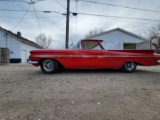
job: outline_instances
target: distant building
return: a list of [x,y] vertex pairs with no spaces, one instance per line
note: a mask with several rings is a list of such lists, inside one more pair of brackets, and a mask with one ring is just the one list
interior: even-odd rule
[[0,48],[8,48],[10,52],[10,63],[26,63],[28,59],[29,55],[29,53],[31,50],[38,49],[42,49],[44,48],[31,41],[27,39],[22,37],[21,34],[21,32],[17,32],[17,34],[13,33],[12,32],[0,27]]
[[117,29],[113,29],[96,35],[89,37],[89,39],[99,39],[104,40],[104,42],[106,46],[107,49],[115,50],[132,49],[148,49],[150,48],[150,44],[149,40],[143,37],[130,32],[120,28],[115,28]]

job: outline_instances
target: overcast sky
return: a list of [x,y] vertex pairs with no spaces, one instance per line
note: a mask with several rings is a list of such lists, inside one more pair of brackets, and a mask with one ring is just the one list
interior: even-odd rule
[[[80,13],[99,15],[103,15],[107,17],[78,14],[76,18],[76,16],[70,15],[70,41],[76,41],[83,38],[90,30],[97,29],[101,29],[105,31],[119,27],[139,35],[143,35],[147,31],[153,26],[155,26],[160,23],[160,12],[151,12],[154,11],[160,11],[160,0],[85,0],[90,2],[81,1],[81,0],[77,1],[77,12]],[[66,16],[60,13],[66,13],[67,0],[46,0],[37,2],[34,4],[29,4],[25,2],[31,2],[31,0],[7,0],[13,2],[8,2],[4,0],[0,0],[0,26],[15,33],[19,30],[21,32],[23,37],[27,38],[30,40],[34,41],[36,36],[37,36],[41,33],[45,33],[47,36],[51,36],[54,40],[53,45],[52,43],[51,48],[61,48],[65,46],[65,30]],[[76,0],[71,0],[70,5],[70,12],[76,12]],[[3,11],[6,10],[25,10],[20,12],[16,11]],[[122,7],[117,7],[122,6],[133,8],[139,8],[137,9],[130,9]],[[45,13],[41,11],[52,11],[51,13]],[[139,19],[126,19],[128,18],[141,18]],[[146,9],[152,11],[140,10],[140,9]],[[21,22],[19,22],[21,19],[23,15],[24,17]],[[114,18],[116,17],[126,17],[124,18]],[[34,12],[34,7],[37,12]],[[149,20],[140,20],[141,19],[147,19]],[[30,10],[26,13],[27,9]],[[105,3],[103,4],[97,4],[99,3]],[[117,4],[118,6],[112,6]],[[27,15],[24,16],[25,12]],[[53,11],[57,11],[57,13]],[[23,2],[16,2],[21,1]],[[34,0],[32,1],[38,1]]]

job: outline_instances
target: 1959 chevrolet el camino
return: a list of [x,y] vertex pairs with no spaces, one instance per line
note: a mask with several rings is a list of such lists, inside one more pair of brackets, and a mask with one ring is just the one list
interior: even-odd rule
[[40,66],[42,71],[47,74],[54,73],[58,72],[63,69],[96,69],[111,68],[120,69],[125,72],[134,72],[136,69],[137,65],[148,66],[156,65],[160,64],[160,55],[156,54],[154,50],[106,50],[103,43],[103,40],[81,40],[75,45],[70,49],[60,50],[34,50],[30,51],[30,55],[29,58],[31,60],[28,62],[34,66]]

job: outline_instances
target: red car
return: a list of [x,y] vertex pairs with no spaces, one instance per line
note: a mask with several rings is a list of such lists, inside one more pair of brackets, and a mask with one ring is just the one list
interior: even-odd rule
[[66,69],[98,69],[111,68],[120,69],[126,72],[134,72],[136,69],[137,65],[148,66],[156,65],[160,64],[160,56],[159,54],[155,54],[155,50],[106,50],[103,44],[103,40],[81,40],[75,45],[70,49],[58,50],[34,50],[30,51],[30,55],[29,59],[30,59],[29,63],[33,65],[34,66],[40,66],[42,71],[45,73],[49,74],[51,73],[55,73],[65,68]]

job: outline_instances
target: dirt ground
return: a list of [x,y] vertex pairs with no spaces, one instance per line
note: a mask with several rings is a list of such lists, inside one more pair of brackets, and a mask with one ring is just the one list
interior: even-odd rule
[[118,70],[113,70],[109,69],[103,70],[65,70],[60,73],[47,75],[42,73],[39,67],[37,68],[30,65],[14,64],[16,65],[0,65],[0,120],[67,120],[160,120],[160,66],[152,67],[138,67],[136,72],[132,73],[123,73]]

